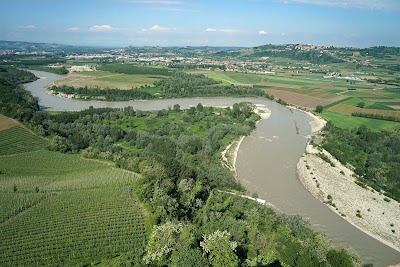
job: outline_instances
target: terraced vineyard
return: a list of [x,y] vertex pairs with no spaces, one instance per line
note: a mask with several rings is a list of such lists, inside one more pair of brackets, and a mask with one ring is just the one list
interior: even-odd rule
[[[78,263],[88,264],[100,262],[105,259],[114,257],[120,253],[127,252],[140,256],[146,242],[146,231],[142,210],[132,196],[129,185],[137,178],[136,174],[114,168],[106,163],[82,159],[77,155],[67,155],[45,150],[46,140],[34,135],[20,125],[0,132],[0,143],[2,147],[0,159],[0,266],[74,266]],[[20,148],[27,145],[25,151]]]
[[0,131],[0,155],[8,155],[18,153],[22,153],[36,150],[41,149],[45,146],[46,142],[45,140],[33,134],[28,130],[20,125],[16,125],[18,126],[13,127]]
[[145,229],[140,209],[129,195],[128,189],[120,187],[104,188],[61,192],[49,197],[17,216],[0,225],[2,236],[0,243],[0,250],[2,254],[0,261],[0,266],[27,266],[48,265],[53,266],[65,264],[69,266],[76,262],[91,262],[95,259],[114,256],[121,251],[138,250],[139,254],[145,242]]

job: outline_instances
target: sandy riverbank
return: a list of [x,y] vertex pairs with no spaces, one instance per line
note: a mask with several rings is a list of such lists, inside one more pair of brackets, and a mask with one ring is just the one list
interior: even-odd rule
[[[375,191],[371,188],[365,189],[357,185],[353,176],[354,172],[342,164],[326,151],[321,149],[320,150],[309,144],[306,149],[306,151],[300,159],[297,165],[298,174],[299,178],[308,191],[332,210],[354,226],[383,243],[399,251],[400,251],[400,203],[394,200],[385,199],[385,196]],[[314,134],[321,126],[322,120],[314,115],[315,122],[311,124]],[[334,166],[320,158],[318,153],[322,153],[330,159]]]
[[[237,155],[241,144],[244,139],[245,136],[241,136],[240,140],[236,140],[229,144],[221,154],[221,161],[224,166],[235,173],[235,178],[237,178],[236,167]],[[254,112],[260,116],[260,120],[257,121],[256,125],[262,120],[268,119],[271,115],[271,110],[264,105],[259,104],[255,104]]]

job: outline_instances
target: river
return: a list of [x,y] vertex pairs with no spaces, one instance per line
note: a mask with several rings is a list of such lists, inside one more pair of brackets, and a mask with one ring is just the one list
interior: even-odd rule
[[257,129],[244,139],[240,147],[236,165],[239,179],[249,192],[257,192],[259,198],[265,199],[279,211],[290,214],[300,214],[311,222],[312,227],[325,233],[332,239],[335,244],[342,244],[351,246],[359,253],[364,262],[371,263],[378,267],[400,262],[400,253],[369,236],[350,224],[332,211],[308,192],[296,176],[296,164],[304,151],[311,131],[309,123],[311,119],[306,113],[289,109],[269,100],[257,98],[201,98],[140,101],[119,101],[115,102],[97,101],[84,101],[72,99],[66,99],[46,94],[43,88],[48,84],[66,77],[60,75],[39,71],[31,71],[37,76],[42,78],[34,82],[26,84],[26,89],[30,91],[34,96],[39,98],[39,104],[46,109],[62,111],[76,111],[92,107],[105,107],[120,108],[132,105],[135,109],[146,110],[154,110],[165,109],[178,103],[183,109],[200,104],[211,106],[227,106],[239,102],[251,102],[255,104],[266,104],[272,111],[271,117],[267,120],[263,120],[257,125]]

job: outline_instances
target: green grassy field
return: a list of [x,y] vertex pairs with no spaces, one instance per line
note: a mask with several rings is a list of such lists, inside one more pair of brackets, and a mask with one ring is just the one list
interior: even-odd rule
[[[97,263],[105,259],[109,259],[124,252],[133,252],[138,255],[142,254],[143,245],[146,241],[146,230],[143,212],[131,194],[130,185],[138,176],[134,173],[115,168],[104,162],[83,159],[76,155],[59,153],[31,147],[31,151],[22,151],[18,148],[25,143],[25,129],[18,127],[14,127],[15,137],[8,147],[7,154],[0,156],[0,228],[1,235],[0,244],[0,266],[74,266],[78,263],[83,265]],[[0,132],[0,142],[4,142],[7,137],[6,130]]]
[[221,81],[223,84],[228,85],[232,84],[236,84],[239,82],[234,79],[225,74],[226,73],[220,72],[210,72],[212,71],[204,73],[207,77],[214,79],[218,81]]
[[388,121],[373,119],[354,117],[353,116],[339,113],[328,110],[324,110],[320,115],[325,119],[333,122],[337,126],[341,128],[348,129],[356,128],[364,125],[371,129],[375,131],[379,131],[383,129],[400,129],[400,124],[396,122],[392,122]]
[[58,85],[65,85],[77,87],[83,87],[87,86],[90,87],[111,88],[126,89],[137,88],[143,86],[153,86],[153,83],[158,80],[167,78],[167,76],[150,74],[149,75],[141,74],[136,74],[132,75],[130,74],[114,73],[107,71],[102,71],[90,71],[71,73],[64,79],[55,83]]
[[262,81],[262,80],[261,76],[254,74],[250,74],[235,72],[226,72],[226,75],[230,77],[240,83],[257,83]]

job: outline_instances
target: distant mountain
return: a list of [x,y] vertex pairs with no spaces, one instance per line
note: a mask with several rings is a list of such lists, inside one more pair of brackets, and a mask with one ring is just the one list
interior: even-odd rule
[[56,52],[61,51],[70,50],[74,46],[57,44],[41,43],[24,42],[18,41],[0,41],[0,50],[7,50],[31,52],[40,51]]
[[77,51],[82,52],[86,51],[88,52],[103,51],[110,48],[108,47],[102,47],[80,46],[67,45],[52,43],[36,43],[32,42],[12,41],[0,41],[0,50],[11,50],[17,52],[39,52],[43,51],[50,52],[75,52]]

